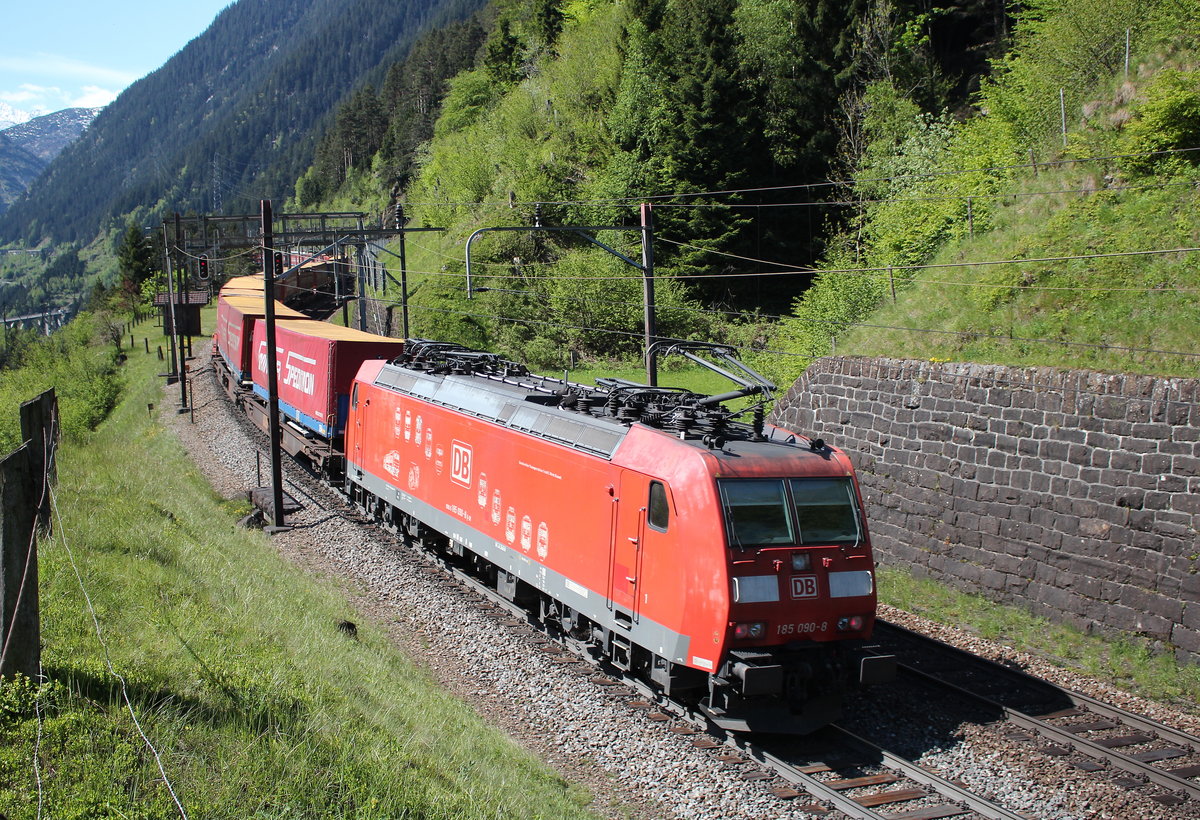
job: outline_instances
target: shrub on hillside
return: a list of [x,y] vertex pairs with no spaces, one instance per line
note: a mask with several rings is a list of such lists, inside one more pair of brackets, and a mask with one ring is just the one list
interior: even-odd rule
[[98,319],[93,313],[83,313],[60,331],[31,345],[20,368],[0,372],[0,453],[8,453],[20,445],[19,405],[54,387],[58,401],[62,434],[70,439],[78,440],[96,427],[114,407],[120,395],[121,385],[117,351],[109,342],[98,338]]
[[1200,143],[1200,71],[1165,70],[1158,74],[1145,90],[1145,100],[1134,107],[1133,117],[1125,127],[1121,148],[1123,153],[1132,155],[1123,160],[1123,168],[1130,173],[1178,174],[1194,171],[1200,161],[1196,148]]

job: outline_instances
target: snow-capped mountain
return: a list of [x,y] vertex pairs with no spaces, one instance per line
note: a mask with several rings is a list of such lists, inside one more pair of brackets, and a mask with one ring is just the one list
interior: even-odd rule
[[[31,118],[10,126],[0,129],[0,213],[29,186],[41,172],[64,148],[82,134],[101,110],[97,108],[73,108]],[[0,124],[8,114],[19,113],[0,103]]]
[[11,141],[48,163],[69,144],[79,137],[95,118],[102,109],[98,108],[71,108],[36,117],[4,129],[2,133]]
[[44,112],[36,112],[32,113],[16,109],[4,102],[0,102],[0,131],[7,129],[7,128],[27,122]]

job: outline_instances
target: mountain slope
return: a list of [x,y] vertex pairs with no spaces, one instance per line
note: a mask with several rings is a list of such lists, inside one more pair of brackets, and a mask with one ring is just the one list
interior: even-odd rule
[[46,164],[37,157],[5,135],[5,131],[0,131],[0,214],[4,211],[10,203],[28,188],[30,184],[44,168]]
[[863,118],[861,154],[845,199],[859,212],[835,238],[814,282],[780,324],[770,345],[793,355],[762,364],[779,383],[786,383],[812,359],[829,353],[1196,376],[1200,359],[1200,272],[1198,199],[1200,127],[1200,32],[1193,23],[1200,11],[1197,0],[1030,0],[1016,17],[1011,47],[981,91],[978,114],[961,121],[921,113],[883,76],[866,89],[876,108]]
[[49,114],[43,115],[3,130],[4,135],[15,143],[46,163],[50,162],[69,144],[79,137],[95,119],[102,109],[98,108],[69,108]]
[[32,118],[32,115],[14,108],[4,102],[0,102],[0,131],[27,121]]
[[286,4],[261,0],[240,0],[222,11],[212,25],[158,70],[134,84],[102,112],[82,138],[62,153],[30,192],[0,217],[0,241],[54,239],[61,241],[88,239],[124,214],[165,210],[210,209],[220,199],[235,207],[288,191],[311,152],[311,131],[348,90],[402,57],[419,31],[462,16],[480,5],[479,0],[421,0],[400,4],[379,0],[295,0]]

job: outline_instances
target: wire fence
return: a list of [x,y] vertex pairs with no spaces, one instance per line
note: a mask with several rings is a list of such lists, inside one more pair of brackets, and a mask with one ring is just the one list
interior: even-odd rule
[[42,752],[44,714],[42,700],[47,690],[48,678],[42,666],[40,608],[38,592],[38,537],[57,529],[56,538],[63,546],[85,602],[109,673],[119,682],[122,701],[139,736],[154,757],[163,782],[182,818],[188,816],[171,782],[158,751],[145,732],[127,690],[126,678],[114,668],[91,596],[68,540],[55,492],[58,444],[60,433],[59,413],[56,392],[52,389],[21,405],[22,445],[0,461],[0,575],[0,679],[25,676],[35,683],[34,711],[37,724],[31,762],[37,793],[36,818],[42,818],[45,809]]

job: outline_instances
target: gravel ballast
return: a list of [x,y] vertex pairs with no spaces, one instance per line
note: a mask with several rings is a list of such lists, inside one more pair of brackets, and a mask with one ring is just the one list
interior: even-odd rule
[[[361,618],[382,627],[395,643],[480,714],[546,760],[566,778],[591,788],[599,814],[624,818],[785,818],[813,816],[800,809],[809,799],[782,800],[766,791],[772,781],[748,782],[739,777],[745,768],[716,764],[713,752],[694,748],[689,737],[678,735],[588,679],[596,673],[584,664],[563,663],[503,622],[501,617],[447,577],[429,574],[427,563],[386,532],[364,522],[333,493],[317,486],[306,474],[285,463],[286,491],[305,506],[288,521],[295,529],[271,536],[277,549],[298,566],[339,583]],[[1004,802],[1013,811],[1048,820],[1133,817],[1168,820],[1190,816],[1104,782],[1004,737],[995,726],[938,726],[939,748],[926,750],[920,762]],[[257,484],[255,450],[266,451],[265,437],[236,412],[218,385],[205,349],[192,364],[194,415],[175,413],[169,397],[161,413],[218,493],[228,498],[242,498]],[[938,719],[922,712],[931,706],[906,702],[902,691],[853,697],[846,706],[859,730],[872,727],[880,733],[924,732]],[[1196,733],[1200,722],[1024,657],[1035,674]],[[980,654],[1006,651],[955,631],[885,607],[884,617]]]

